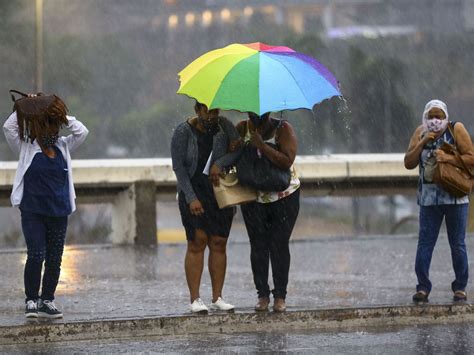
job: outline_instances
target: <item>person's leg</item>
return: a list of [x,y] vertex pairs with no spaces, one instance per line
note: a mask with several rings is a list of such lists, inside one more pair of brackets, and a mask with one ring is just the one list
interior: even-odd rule
[[468,212],[468,204],[463,204],[461,205],[450,205],[445,207],[446,222],[448,238],[450,246],[453,266],[455,274],[455,279],[451,284],[453,292],[458,291],[464,291],[467,285],[468,279],[468,260],[465,241],[465,236]]
[[63,217],[44,217],[47,222],[46,245],[45,269],[43,277],[41,300],[53,301],[57,285],[59,280],[61,267],[62,257],[64,250],[64,246],[67,228],[68,218],[67,216]]
[[39,292],[41,280],[41,275],[43,263],[46,253],[46,227],[40,215],[28,212],[22,211],[21,216],[22,229],[25,239],[27,247],[27,259],[24,270],[24,282],[26,298],[26,302],[31,300],[36,302],[39,297]]
[[251,261],[251,265],[254,281],[259,298],[268,298],[270,294],[270,289],[268,284],[269,262],[269,250],[266,221],[265,209],[265,205],[254,202],[240,206],[249,238],[251,249],[251,253],[250,257]]
[[208,237],[204,231],[200,229],[196,229],[193,239],[188,241],[185,259],[185,270],[186,278],[190,294],[190,303],[193,303],[194,300],[200,297],[199,291],[204,261],[204,253],[208,241]]
[[420,206],[419,223],[419,236],[415,264],[415,271],[417,276],[418,282],[416,289],[418,291],[425,291],[428,295],[431,291],[432,285],[429,279],[429,272],[432,255],[443,219],[444,215],[442,209],[438,206]]
[[272,214],[272,222],[270,230],[271,234],[270,249],[270,256],[274,286],[273,295],[275,299],[285,299],[287,290],[288,278],[290,266],[290,257],[289,242],[299,211],[299,189],[289,196],[283,199],[271,204]]
[[227,238],[222,237],[218,236],[210,236],[208,244],[209,248],[209,252],[208,265],[211,281],[212,287],[212,302],[216,302],[219,297],[222,297],[222,290],[223,288],[226,270],[227,257],[226,256],[226,250]]

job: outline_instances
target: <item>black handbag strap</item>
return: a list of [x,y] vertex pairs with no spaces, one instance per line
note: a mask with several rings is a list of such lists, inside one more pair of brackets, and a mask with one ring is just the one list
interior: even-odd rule
[[[29,97],[29,95],[20,91],[11,89],[13,90],[9,90],[11,97],[13,102],[17,101],[17,100],[14,95],[15,94],[17,94],[23,96],[25,99],[25,97]],[[36,96],[40,96],[44,95],[44,94],[40,92],[36,94]]]
[[9,90],[12,100],[14,103],[17,100],[14,95],[14,94],[18,94],[24,97],[28,97],[28,95],[24,93],[17,90]]

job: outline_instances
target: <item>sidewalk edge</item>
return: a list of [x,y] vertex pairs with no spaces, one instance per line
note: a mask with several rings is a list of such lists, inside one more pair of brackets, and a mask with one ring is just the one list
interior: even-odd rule
[[358,327],[372,327],[396,325],[435,324],[451,322],[474,321],[474,304],[443,304],[437,305],[384,306],[361,308],[347,308],[289,311],[279,314],[271,312],[267,313],[239,312],[228,314],[192,315],[100,320],[57,323],[42,323],[0,327],[0,345],[34,343],[122,338],[180,335],[206,333],[229,333],[283,331],[315,329],[320,330],[342,330]]

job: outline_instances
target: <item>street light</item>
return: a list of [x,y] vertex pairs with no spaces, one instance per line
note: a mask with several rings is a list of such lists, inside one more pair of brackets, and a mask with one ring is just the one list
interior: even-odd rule
[[36,73],[35,80],[36,92],[42,92],[43,84],[43,0],[36,0],[36,20],[35,24],[36,34],[36,54],[35,52],[36,58]]

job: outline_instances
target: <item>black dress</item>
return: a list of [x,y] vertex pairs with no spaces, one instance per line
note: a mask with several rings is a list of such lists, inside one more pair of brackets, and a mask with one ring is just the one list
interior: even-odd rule
[[191,178],[191,184],[196,195],[203,207],[204,213],[199,216],[195,216],[190,213],[189,206],[185,199],[184,193],[180,192],[178,198],[180,211],[182,222],[186,232],[187,241],[194,240],[195,229],[204,230],[208,236],[218,236],[226,238],[229,236],[233,218],[235,211],[235,207],[220,209],[215,198],[213,188],[208,176],[202,173],[205,167],[213,145],[213,138],[217,130],[202,132],[190,125],[194,134],[197,136],[198,148],[198,161],[196,170],[194,174]]

